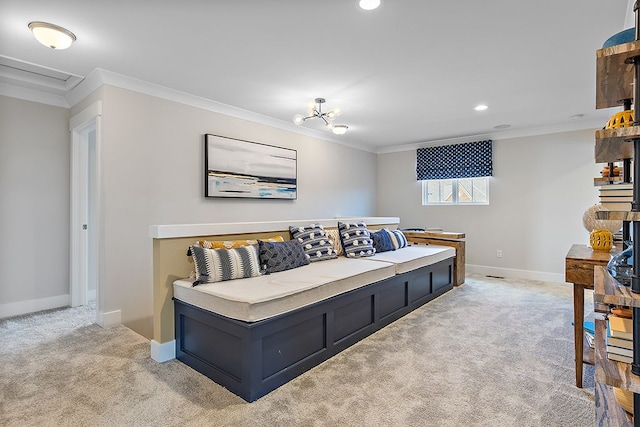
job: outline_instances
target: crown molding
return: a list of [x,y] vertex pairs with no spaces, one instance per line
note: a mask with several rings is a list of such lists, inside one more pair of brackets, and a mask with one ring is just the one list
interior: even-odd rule
[[291,123],[201,97],[123,75],[98,68],[90,73],[83,81],[67,93],[66,98],[71,108],[103,85],[107,85],[129,90],[186,105],[272,127],[360,150],[375,153],[375,149],[343,141],[329,133],[301,127]]
[[64,96],[44,92],[40,90],[32,89],[0,82],[0,95],[1,95],[24,100],[58,107],[69,108],[69,104]]
[[451,138],[432,140],[428,140],[417,143],[394,146],[379,147],[375,154],[384,154],[414,150],[430,146],[455,144],[489,139],[494,140],[501,140],[559,133],[575,131],[601,129],[610,115],[608,111],[603,116],[605,120],[597,118],[553,125],[507,131],[500,131],[469,135]]

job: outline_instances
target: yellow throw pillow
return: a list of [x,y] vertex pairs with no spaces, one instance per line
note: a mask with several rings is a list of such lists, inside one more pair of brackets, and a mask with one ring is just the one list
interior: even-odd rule
[[[238,240],[216,241],[201,240],[196,242],[196,245],[200,246],[207,249],[233,249],[245,246],[254,245],[258,244],[257,240],[250,239],[248,240]],[[268,242],[283,242],[284,240],[282,236],[278,236],[274,237],[268,238],[260,239]]]

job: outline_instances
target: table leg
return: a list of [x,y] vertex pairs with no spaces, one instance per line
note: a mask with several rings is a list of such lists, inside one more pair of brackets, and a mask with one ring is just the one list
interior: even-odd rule
[[583,372],[583,352],[584,334],[583,330],[584,324],[584,287],[575,283],[573,286],[574,312],[574,333],[575,355],[575,362],[576,384],[577,387],[582,388]]

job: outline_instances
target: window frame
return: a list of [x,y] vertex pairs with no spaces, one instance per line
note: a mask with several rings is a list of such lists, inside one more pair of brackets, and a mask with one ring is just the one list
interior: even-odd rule
[[[426,180],[421,180],[422,192],[422,206],[483,206],[490,205],[490,176],[481,176],[483,177],[463,178],[455,178]],[[484,179],[486,182],[486,202],[469,201],[469,202],[459,201],[459,190],[460,180],[464,180],[466,179],[477,180]],[[451,181],[452,188],[451,192],[453,201],[449,202],[442,201],[442,197],[440,197],[440,201],[436,202],[431,202],[428,200],[429,182],[435,182],[433,181],[439,182],[441,189],[443,181]]]

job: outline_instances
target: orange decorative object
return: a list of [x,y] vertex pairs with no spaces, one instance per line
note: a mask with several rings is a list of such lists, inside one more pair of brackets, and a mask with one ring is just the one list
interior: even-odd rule
[[590,234],[590,245],[593,250],[600,251],[605,251],[607,252],[611,250],[613,246],[613,234],[608,230],[601,230],[593,230]]
[[633,110],[624,110],[626,111],[619,112],[613,115],[606,124],[605,129],[616,129],[624,127],[629,127],[633,125]]

